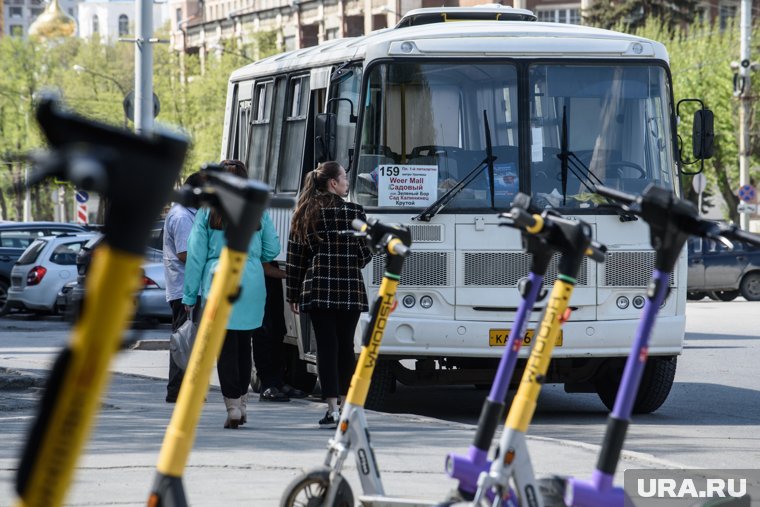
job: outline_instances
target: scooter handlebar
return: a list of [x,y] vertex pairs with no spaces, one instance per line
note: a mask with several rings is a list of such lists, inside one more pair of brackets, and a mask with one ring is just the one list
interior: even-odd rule
[[366,228],[368,227],[368,224],[360,219],[357,218],[352,221],[352,228],[359,232],[366,232]]
[[598,185],[594,188],[596,188],[596,193],[603,196],[614,200],[626,205],[631,204],[636,201],[637,197],[636,195],[631,194],[607,187]]
[[586,255],[596,262],[600,263],[605,261],[606,257],[607,247],[604,245],[593,240],[587,249]]

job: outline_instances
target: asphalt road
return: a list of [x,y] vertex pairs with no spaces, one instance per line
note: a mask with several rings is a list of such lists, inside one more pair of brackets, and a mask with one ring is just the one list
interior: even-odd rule
[[[651,454],[665,460],[697,468],[760,468],[760,332],[760,304],[739,299],[728,303],[707,300],[687,303],[687,332],[684,353],[679,357],[674,387],[664,405],[655,414],[635,416],[625,445],[626,449]],[[607,410],[595,394],[567,394],[560,385],[544,386],[530,431],[531,435],[565,439],[599,445],[602,440]],[[388,411],[399,413],[413,413],[446,420],[476,424],[482,402],[488,392],[471,387],[441,388],[400,386]]]
[[[654,414],[636,416],[628,434],[626,449],[650,454],[666,461],[698,468],[760,468],[760,376],[757,371],[760,364],[760,303],[751,303],[740,299],[730,303],[709,301],[691,302],[687,305],[687,333],[684,354],[679,358],[675,384],[666,403]],[[566,394],[560,386],[551,385],[544,388],[530,434],[593,444],[601,443],[607,411],[595,394]],[[486,392],[469,387],[399,387],[389,406],[389,412],[416,414],[444,420],[475,424]],[[35,318],[14,315],[0,320],[0,354],[6,356],[35,347],[58,347],[67,340],[68,324],[55,317]],[[162,325],[155,329],[132,329],[129,339],[167,337],[168,325]],[[0,410],[11,408],[3,405],[0,398]]]

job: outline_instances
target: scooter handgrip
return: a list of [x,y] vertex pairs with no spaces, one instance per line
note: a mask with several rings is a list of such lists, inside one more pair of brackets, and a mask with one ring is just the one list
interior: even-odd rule
[[515,224],[516,225],[521,228],[533,228],[536,224],[536,220],[533,215],[526,211],[516,207],[514,207],[510,210],[510,214]]
[[596,185],[596,193],[603,196],[614,200],[624,204],[631,204],[636,200],[637,196],[624,192],[600,185]]
[[366,222],[363,221],[357,218],[352,221],[352,227],[357,231],[364,232],[367,226]]
[[394,253],[402,257],[406,257],[410,253],[410,249],[399,240],[395,238],[389,242],[388,247]]
[[734,228],[731,235],[732,238],[745,243],[751,244],[756,246],[760,246],[760,235],[755,234],[736,228]]
[[586,255],[596,262],[600,263],[605,261],[606,257],[607,247],[604,245],[597,242],[593,241],[589,246],[586,252]]

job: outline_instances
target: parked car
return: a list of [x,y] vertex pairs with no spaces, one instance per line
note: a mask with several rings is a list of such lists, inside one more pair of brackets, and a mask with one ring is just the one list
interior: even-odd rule
[[760,301],[760,249],[739,243],[734,243],[734,248],[730,249],[716,241],[700,238],[691,238],[688,242],[688,268],[687,297],[692,300],[698,300],[708,296],[717,300],[730,301],[741,295],[749,301]]
[[[145,255],[146,262],[143,266],[144,274],[143,280],[144,284],[138,296],[138,306],[135,317],[136,320],[165,319],[171,320],[171,310],[165,299],[165,286],[163,266],[163,221],[157,221],[150,235]],[[70,289],[63,288],[59,295],[61,304],[65,306],[65,313],[71,320],[75,319],[81,309],[81,305],[84,298],[86,275],[88,271],[93,252],[98,245],[102,242],[103,236],[99,234],[86,243],[78,254],[76,262],[78,272],[76,282]]]
[[43,236],[33,241],[15,263],[11,271],[11,285],[8,291],[7,307],[20,309],[55,312],[58,293],[66,283],[76,279],[76,256],[84,244],[93,237],[94,233],[64,233],[54,236]]
[[11,277],[11,271],[15,263],[33,241],[40,237],[60,234],[66,232],[74,233],[87,231],[89,227],[79,224],[52,222],[0,222],[0,316],[5,315],[9,309],[6,304]]

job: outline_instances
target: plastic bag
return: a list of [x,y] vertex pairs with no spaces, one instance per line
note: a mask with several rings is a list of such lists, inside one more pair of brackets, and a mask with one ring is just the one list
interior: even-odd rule
[[197,325],[193,322],[190,316],[176,331],[171,334],[169,347],[172,358],[177,365],[184,371],[187,367],[188,363],[195,339],[197,329]]

